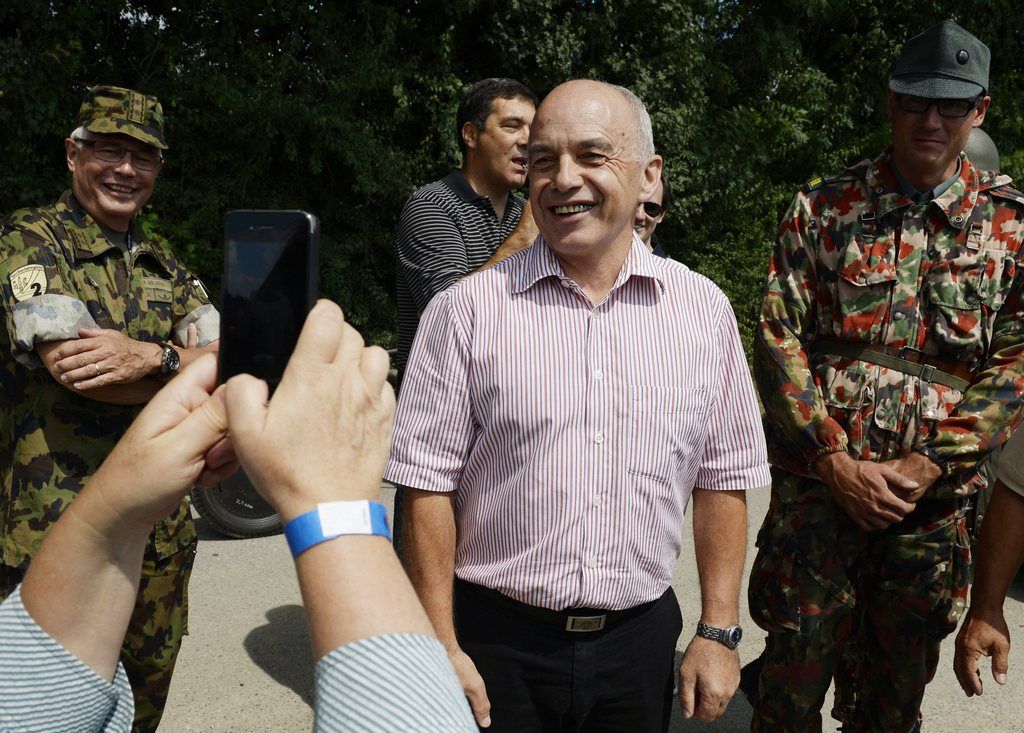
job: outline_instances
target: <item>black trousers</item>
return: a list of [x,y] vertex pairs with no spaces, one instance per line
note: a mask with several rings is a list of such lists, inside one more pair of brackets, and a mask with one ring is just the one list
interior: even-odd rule
[[612,616],[603,631],[567,632],[564,613],[561,621],[531,607],[472,584],[455,581],[455,621],[460,645],[473,661],[484,680],[491,705],[492,732],[605,732],[651,733],[667,731],[674,699],[674,651],[682,626],[681,612],[671,588],[660,598],[618,618]]

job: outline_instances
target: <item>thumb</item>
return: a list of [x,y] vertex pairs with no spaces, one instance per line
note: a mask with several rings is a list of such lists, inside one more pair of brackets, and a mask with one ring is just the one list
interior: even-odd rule
[[215,392],[188,415],[172,432],[182,448],[191,456],[202,457],[217,443],[226,436],[228,427],[224,398],[224,386],[219,386]]
[[993,677],[998,684],[1003,685],[1007,684],[1008,660],[1008,646],[1003,644],[996,644],[993,650],[992,661],[992,671]]
[[224,394],[228,431],[231,435],[233,444],[240,457],[255,449],[253,443],[262,433],[265,427],[268,412],[267,403],[269,391],[267,383],[247,374],[243,374],[232,377],[226,384]]
[[912,490],[919,487],[919,483],[907,477],[890,466],[883,464],[879,464],[879,472],[888,483],[906,489]]
[[695,705],[695,679],[681,670],[680,672],[679,691],[678,695],[681,709],[684,718],[687,719],[693,717]]

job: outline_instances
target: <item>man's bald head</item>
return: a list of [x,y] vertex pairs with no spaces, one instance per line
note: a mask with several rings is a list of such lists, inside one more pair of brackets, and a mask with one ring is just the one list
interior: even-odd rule
[[558,86],[546,96],[544,102],[560,103],[566,98],[582,98],[590,99],[601,98],[614,93],[624,99],[632,117],[632,124],[622,130],[631,136],[632,140],[623,143],[631,150],[634,160],[644,165],[656,153],[654,144],[651,119],[643,102],[631,91],[625,87],[597,80],[580,79],[566,82]]
[[529,143],[529,163],[532,211],[541,233],[556,252],[567,256],[588,252],[628,250],[633,234],[632,228],[636,206],[653,192],[661,169],[661,159],[654,154],[649,118],[641,102],[630,91],[602,82],[577,79],[558,86],[544,99],[534,120]]

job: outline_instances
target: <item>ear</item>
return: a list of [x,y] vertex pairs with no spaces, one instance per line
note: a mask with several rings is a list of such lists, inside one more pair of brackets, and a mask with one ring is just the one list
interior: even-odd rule
[[79,147],[71,138],[65,139],[66,155],[66,161],[69,171],[74,172],[81,149]]
[[892,90],[888,90],[887,95],[887,103],[886,107],[887,115],[890,120],[893,118],[894,112],[896,108],[896,99],[895,95]]
[[463,126],[461,130],[461,136],[466,146],[467,150],[475,150],[477,143],[478,136],[480,131],[478,127],[471,121],[467,121]]
[[985,96],[976,109],[976,113],[971,126],[976,128],[981,126],[991,103],[991,97]]
[[663,165],[663,160],[660,155],[656,155],[647,161],[643,169],[639,201],[647,201],[653,196],[660,178]]

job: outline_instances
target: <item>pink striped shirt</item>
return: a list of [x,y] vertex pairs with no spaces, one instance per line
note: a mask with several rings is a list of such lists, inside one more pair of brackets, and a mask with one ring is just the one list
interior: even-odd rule
[[577,284],[568,278],[543,239],[495,267],[465,279],[433,298],[423,316],[401,390],[393,447],[385,477],[396,483],[434,492],[455,492],[457,535],[455,573],[461,579],[492,588],[526,603],[558,610],[575,606],[620,610],[658,598],[667,588],[680,550],[684,511],[693,488],[732,490],[765,486],[770,480],[760,416],[730,303],[711,281],[676,262],[654,257],[637,238],[606,301],[595,308]]

